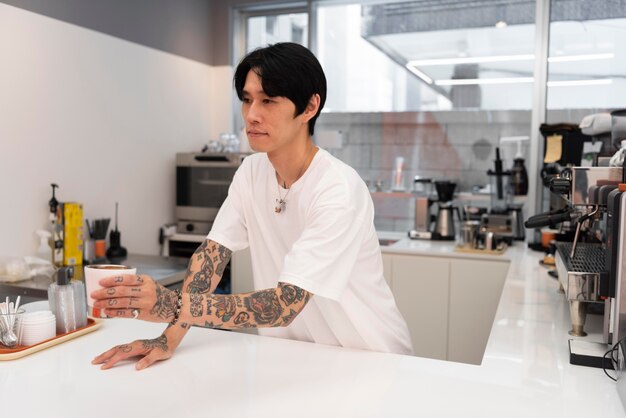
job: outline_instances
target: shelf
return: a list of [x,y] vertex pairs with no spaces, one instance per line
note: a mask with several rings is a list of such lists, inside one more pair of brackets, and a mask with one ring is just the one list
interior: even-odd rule
[[[482,193],[479,194],[467,192],[462,192],[454,194],[454,201],[462,201],[489,202],[491,198],[491,195]],[[421,196],[415,193],[407,192],[371,192],[372,198],[390,198],[413,199]],[[513,203],[518,204],[523,204],[527,201],[527,196],[513,196]],[[436,199],[436,196],[431,196],[435,199]]]

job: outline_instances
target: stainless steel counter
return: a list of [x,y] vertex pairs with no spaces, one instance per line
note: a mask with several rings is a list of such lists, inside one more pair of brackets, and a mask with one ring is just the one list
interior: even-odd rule
[[[182,282],[187,268],[188,258],[178,257],[166,257],[146,255],[138,255],[132,254],[122,263],[135,267],[140,274],[147,274],[164,286],[172,286]],[[47,299],[47,291],[48,287],[51,282],[50,278],[43,276],[37,276],[31,279],[12,283],[0,283],[0,295],[5,296],[19,296],[36,299]],[[82,266],[75,269],[75,278],[83,280],[83,271]]]

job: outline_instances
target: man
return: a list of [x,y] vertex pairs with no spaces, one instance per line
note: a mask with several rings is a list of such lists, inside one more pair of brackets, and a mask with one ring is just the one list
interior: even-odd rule
[[[164,288],[145,275],[106,278],[100,283],[106,288],[94,292],[95,303],[110,317],[137,317],[144,320],[171,323],[161,336],[151,340],[141,340],[115,347],[95,358],[93,362],[105,369],[130,356],[143,356],[135,366],[138,370],[171,356],[191,325],[228,329],[251,327],[266,335],[362,349],[408,354],[412,352],[408,330],[383,275],[382,258],[373,221],[373,204],[366,186],[355,171],[312,143],[314,126],[326,99],[326,80],[320,64],[311,52],[298,44],[280,43],[251,53],[241,61],[234,74],[234,84],[240,100],[250,146],[256,153],[246,158],[234,176],[227,199],[222,206],[208,236],[191,258],[181,294]],[[256,292],[243,294],[213,295],[232,253],[250,246]]]

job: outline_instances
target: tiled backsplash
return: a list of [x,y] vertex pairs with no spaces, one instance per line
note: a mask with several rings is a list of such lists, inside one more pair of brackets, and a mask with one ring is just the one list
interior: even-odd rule
[[[352,166],[373,189],[376,181],[383,181],[385,191],[390,187],[396,157],[404,157],[404,175],[405,187],[410,190],[413,178],[417,175],[434,179],[448,179],[457,182],[457,191],[470,191],[473,186],[485,186],[488,181],[487,171],[494,167],[495,149],[499,144],[499,138],[513,136],[530,136],[531,111],[477,111],[466,111],[383,113],[323,113],[316,126],[316,131],[337,130],[343,133],[343,147],[336,149],[328,149],[331,153]],[[414,220],[414,203],[412,199],[375,197],[374,201],[376,209],[375,226],[381,230],[405,231],[412,229]],[[593,112],[582,110],[573,112],[568,111],[552,112],[549,118],[560,122],[580,121],[583,116]],[[517,145],[508,143],[501,147],[505,169],[510,169]],[[524,141],[522,149],[524,156],[528,157],[529,141]]]

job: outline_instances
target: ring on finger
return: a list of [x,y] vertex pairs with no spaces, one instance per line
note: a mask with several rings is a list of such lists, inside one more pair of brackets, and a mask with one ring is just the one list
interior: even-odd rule
[[134,309],[130,312],[132,312],[133,318],[133,319],[137,319],[139,315],[139,311],[138,309]]

